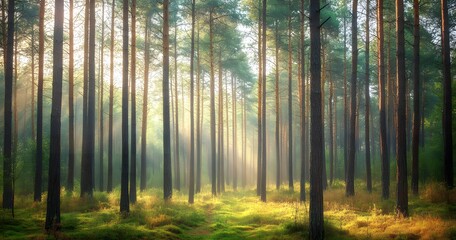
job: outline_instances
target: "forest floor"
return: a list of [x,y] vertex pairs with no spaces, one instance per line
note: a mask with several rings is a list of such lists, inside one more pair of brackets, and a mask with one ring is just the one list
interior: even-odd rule
[[[267,203],[260,202],[254,190],[241,190],[234,192],[228,187],[226,192],[217,197],[211,197],[210,186],[206,186],[202,193],[195,195],[195,202],[192,206],[187,203],[187,194],[175,191],[171,202],[165,203],[162,199],[162,192],[158,189],[151,189],[138,195],[137,203],[131,206],[131,211],[127,216],[119,214],[119,190],[109,194],[95,191],[93,198],[79,198],[78,193],[67,193],[63,189],[61,207],[61,231],[47,233],[43,230],[45,214],[45,194],[41,203],[34,203],[30,195],[16,197],[15,217],[11,218],[11,213],[4,210],[0,210],[0,239],[184,239],[306,239],[308,235],[308,202],[299,203],[299,191],[292,192],[286,189],[274,190],[272,185],[267,194]],[[420,196],[409,196],[410,217],[405,219],[396,217],[394,213],[395,197],[392,190],[391,200],[381,200],[379,190],[381,186],[375,185],[372,195],[366,192],[362,183],[357,181],[356,196],[345,198],[344,184],[336,181],[324,194],[325,235],[327,239],[456,239],[456,190],[449,192],[441,185],[434,183],[422,187]],[[295,185],[295,189],[299,190],[299,185]]]

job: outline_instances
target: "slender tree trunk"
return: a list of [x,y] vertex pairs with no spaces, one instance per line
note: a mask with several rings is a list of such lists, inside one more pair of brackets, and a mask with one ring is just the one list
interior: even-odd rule
[[357,32],[357,10],[358,0],[353,0],[352,19],[352,68],[351,87],[351,96],[350,119],[350,125],[349,148],[349,153],[347,173],[346,188],[346,196],[353,196],[355,192],[354,185],[355,156],[356,151],[355,136],[356,121],[357,93],[357,71],[358,55]]
[[211,167],[212,179],[211,177],[212,183],[212,195],[215,196],[217,195],[217,190],[216,185],[217,187],[216,174],[216,147],[215,112],[215,76],[214,70],[213,35],[213,26],[214,22],[213,15],[213,11],[211,8],[210,15],[209,25],[210,39],[210,44],[209,48],[210,52],[210,128],[211,134],[211,163],[212,161]]
[[108,139],[108,167],[107,188],[107,192],[111,192],[113,188],[112,180],[113,176],[113,137],[113,94],[114,88],[113,90],[114,78],[114,44],[115,28],[114,24],[115,14],[115,0],[112,0],[111,19],[110,54],[110,73],[109,106],[109,116]]
[[75,142],[74,144],[75,139],[74,134],[74,22],[73,13],[74,5],[74,1],[70,0],[69,11],[69,64],[68,68],[69,80],[69,100],[68,104],[69,112],[69,151],[68,166],[67,185],[68,191],[72,192],[74,189],[74,166],[75,152],[74,148]]
[[237,82],[233,75],[232,77],[231,75],[232,81],[232,101],[233,107],[232,111],[233,125],[233,135],[232,133],[233,141],[233,159],[232,157],[233,163],[233,188],[235,192],[237,189],[238,174],[238,170],[237,161],[238,163],[237,154],[237,104],[236,102],[237,96],[236,92],[237,88]]
[[150,11],[146,16],[145,22],[144,47],[144,80],[143,101],[142,116],[141,149],[141,162],[140,185],[140,191],[144,191],[146,189],[147,181],[147,130],[148,108],[148,99],[149,77],[150,55],[149,47],[150,49],[149,36],[149,31]]
[[83,73],[84,77],[83,88],[83,131],[82,148],[81,171],[81,197],[87,194],[91,196],[93,192],[92,181],[92,167],[91,163],[89,147],[90,143],[89,138],[88,110],[89,80],[89,22],[90,12],[89,8],[90,0],[86,0],[85,5],[84,28],[84,48]]
[[175,109],[175,169],[175,178],[174,187],[178,190],[180,190],[180,158],[179,129],[179,118],[178,97],[178,93],[177,88],[178,90],[177,71],[177,21],[175,24],[174,45],[174,87]]
[[280,165],[281,164],[280,157],[280,123],[279,119],[280,114],[279,91],[279,80],[280,76],[279,63],[279,40],[278,25],[278,21],[276,21],[275,26],[275,79],[275,103],[276,113],[275,134],[276,156],[276,190],[280,189],[281,182],[281,178],[280,174],[281,170]]
[[323,153],[322,130],[321,93],[321,65],[320,56],[321,52],[320,33],[320,0],[310,0],[310,54],[311,94],[310,98],[311,104],[311,116],[310,139],[311,146],[310,181],[310,209],[309,214],[310,224],[309,235],[310,239],[324,239],[323,196],[323,190],[322,181],[323,165],[321,160]]
[[130,71],[131,85],[131,128],[130,139],[131,143],[130,156],[130,202],[135,205],[136,201],[136,154],[137,149],[136,146],[136,91],[136,0],[132,0],[131,3],[131,58],[131,67]]
[[442,33],[442,51],[443,73],[443,119],[442,121],[444,137],[443,135],[444,153],[444,176],[446,184],[448,189],[452,189],[454,186],[453,161],[452,118],[452,88],[451,71],[450,56],[449,33],[449,28],[448,5],[447,0],[441,0],[441,9],[442,25],[441,29]]
[[95,82],[96,84],[95,75],[95,18],[95,0],[90,0],[90,5],[89,36],[89,68],[88,91],[88,141],[87,150],[88,162],[90,166],[90,170],[88,174],[88,180],[90,181],[89,188],[86,192],[92,197],[94,185],[94,174],[95,134]]
[[223,146],[223,88],[222,77],[221,54],[221,49],[219,52],[219,59],[218,66],[219,64],[218,74],[219,72],[218,81],[219,79],[218,86],[219,91],[218,102],[219,103],[218,110],[218,151],[217,172],[217,193],[223,192],[222,189],[222,185],[224,185],[223,166],[224,165],[223,160],[223,151],[224,153]]
[[293,116],[292,109],[292,54],[291,31],[291,16],[290,14],[288,21],[288,72],[288,127],[288,153],[289,151],[288,158],[288,164],[289,190],[294,191],[293,182],[293,153],[292,155],[293,149],[293,127],[292,120]]
[[301,142],[301,159],[300,194],[300,201],[306,201],[306,190],[305,186],[306,178],[306,158],[307,154],[306,147],[307,144],[306,139],[306,105],[305,98],[306,94],[305,81],[305,55],[306,57],[305,48],[305,17],[304,13],[305,9],[304,4],[304,0],[301,0],[301,16],[300,14],[301,20],[300,44],[301,54],[301,63],[300,61],[301,67],[301,85],[300,106],[301,114],[300,118],[301,122],[300,124],[301,130],[301,134],[300,138]]
[[246,104],[245,99],[246,101],[245,91],[246,93],[245,80],[241,83],[243,84],[242,93],[243,94],[242,101],[242,131],[243,137],[242,135],[243,140],[242,161],[243,161],[242,174],[242,187],[245,188],[247,183],[247,175],[246,177],[247,171],[247,164],[246,151],[247,147],[246,130],[246,110],[245,106]]
[[258,111],[257,115],[258,125],[258,141],[257,148],[258,146],[257,159],[257,195],[259,196],[261,195],[262,167],[261,168],[262,160],[262,148],[261,150],[262,144],[262,112],[261,114],[262,106],[262,66],[262,50],[261,52],[262,46],[262,12],[261,14],[262,2],[264,0],[258,0],[258,62],[259,66],[258,71]]
[[[128,12],[129,14],[128,0],[123,0],[123,12],[122,19],[123,17],[122,48],[122,106],[122,151],[121,174],[121,186],[120,209],[121,213],[129,213],[129,204],[128,181],[128,172],[129,167],[128,160],[129,151],[128,136],[128,45],[129,47],[128,40],[129,31],[128,20]],[[164,127],[164,136],[166,136],[166,130]],[[166,177],[166,166],[164,166],[165,172]],[[166,188],[164,188],[165,195],[166,197]],[[167,119],[164,118],[165,123]],[[165,2],[164,4],[164,10],[165,8]],[[164,99],[165,102],[168,99]],[[164,20],[166,21],[165,15]],[[163,182],[166,184],[166,181]]]
[[333,110],[334,102],[333,104],[334,98],[334,85],[333,80],[331,77],[331,71],[329,68],[329,83],[330,83],[328,107],[329,113],[329,135],[328,133],[329,139],[329,165],[330,171],[329,175],[330,175],[329,179],[330,185],[332,185],[334,178],[334,142],[333,135],[334,131],[333,118]]
[[[12,117],[12,110],[11,112],[12,104],[13,70],[13,64],[14,30],[15,26],[14,22],[15,2],[14,0],[8,0],[8,15],[7,38],[5,55],[5,90],[4,113],[4,118],[3,163],[3,198],[2,207],[5,209],[13,209],[14,204],[13,177],[12,170],[13,172],[12,151],[12,137],[11,133]],[[40,176],[40,182],[41,180],[41,174]]]
[[197,32],[198,30],[196,39],[197,43],[197,73],[196,71],[197,77],[196,81],[197,93],[197,108],[196,131],[196,193],[202,192],[201,191],[201,165],[202,161],[201,159],[202,155],[201,150],[201,126],[202,118],[200,114],[202,105],[201,101],[200,101],[202,97],[201,94],[201,83],[200,74],[201,70],[200,67],[199,34],[200,28],[199,30],[199,25],[198,23]]
[[397,192],[396,207],[397,215],[407,217],[408,215],[408,195],[406,151],[406,125],[405,92],[406,88],[405,65],[405,48],[404,25],[404,7],[403,0],[396,0],[396,58],[397,66],[396,64],[397,84],[397,110],[396,117],[397,121],[396,134],[396,142],[397,146],[396,150],[397,174]]
[[[36,154],[35,159],[36,163],[35,170],[34,193],[34,201],[41,201],[42,181],[42,169],[43,147],[43,98],[44,66],[44,22],[45,4],[45,0],[40,0],[39,27],[39,37],[38,60],[38,77],[37,100],[37,123]],[[7,87],[5,87],[5,100],[7,96]],[[11,125],[7,128],[5,119],[5,129],[11,129]],[[5,105],[5,112],[8,113],[8,109]],[[5,72],[5,79],[7,79],[7,73],[9,72]],[[4,152],[6,152],[8,148],[4,147]],[[7,134],[5,130],[5,139]],[[8,189],[4,187],[5,192]],[[8,54],[5,55],[8,57]],[[7,169],[5,165],[5,169]],[[3,202],[5,203],[5,199]],[[6,114],[5,115],[6,120]]]
[[169,97],[169,0],[164,0],[163,5],[163,20],[164,18],[163,27],[163,125],[164,133],[163,137],[164,157],[164,184],[163,188],[164,192],[164,200],[170,200],[172,196],[172,182],[171,161],[170,138],[170,130]]
[[378,68],[379,102],[380,126],[380,146],[382,181],[382,199],[389,199],[389,185],[390,181],[389,176],[389,151],[387,146],[388,142],[387,136],[386,121],[386,111],[385,76],[384,53],[384,41],[383,18],[383,0],[377,0],[377,17],[378,55]]
[[[53,58],[52,108],[51,113],[51,128],[50,151],[49,167],[47,204],[45,228],[47,230],[58,230],[60,227],[60,154],[61,148],[60,139],[61,121],[60,123],[61,114],[62,92],[63,59],[63,36],[64,14],[64,0],[56,0],[55,4],[54,33]],[[93,7],[95,1],[93,0],[92,1]]]
[[369,28],[370,24],[370,0],[366,0],[366,32],[365,55],[365,112],[365,150],[366,172],[367,178],[366,180],[367,190],[370,194],[372,191],[372,182],[371,169],[370,148],[369,122],[370,114],[370,106],[369,83],[370,74],[369,61],[369,52],[370,40],[369,36],[370,32]]
[[[347,181],[347,177],[348,157],[348,133],[349,129],[348,120],[348,98],[347,94],[348,90],[347,79],[347,49],[346,45],[347,39],[346,41],[347,36],[346,29],[347,28],[345,12],[344,14],[343,20],[344,32],[344,57],[343,55],[344,68],[344,118],[343,122],[344,126],[344,135],[343,139],[344,149],[344,180]],[[347,5],[345,0],[343,5]],[[377,1],[381,1],[383,0],[379,0]]]
[[262,7],[262,66],[262,112],[261,110],[262,118],[262,148],[261,179],[261,201],[266,202],[266,165],[267,161],[266,150],[267,145],[266,144],[266,85],[266,23],[267,25],[266,19],[266,15],[267,9],[266,0],[263,0]]
[[35,141],[35,136],[36,132],[35,127],[35,26],[32,26],[31,39],[31,86],[32,90],[31,105],[31,121],[32,141]]
[[100,104],[99,135],[99,162],[100,160],[99,167],[99,190],[103,192],[104,186],[104,148],[104,92],[104,33],[105,25],[104,21],[105,17],[104,12],[105,5],[104,0],[102,0],[102,31],[101,35],[100,58],[100,81],[99,79],[100,84],[99,86]]
[[194,59],[195,51],[194,47],[195,29],[195,0],[192,0],[192,20],[191,41],[191,45],[190,68],[190,169],[189,167],[190,172],[189,177],[190,175],[189,182],[189,199],[188,201],[191,205],[194,201],[194,181],[195,183],[194,176],[194,159],[195,155],[194,136]]
[[413,194],[416,196],[418,195],[419,175],[419,151],[420,129],[421,122],[420,103],[421,99],[420,76],[420,56],[419,52],[420,48],[420,41],[419,8],[419,0],[413,0],[414,24],[414,34],[413,55],[414,53],[413,62],[413,72],[414,90],[413,105],[414,111],[413,116],[412,157],[412,175],[411,186]]

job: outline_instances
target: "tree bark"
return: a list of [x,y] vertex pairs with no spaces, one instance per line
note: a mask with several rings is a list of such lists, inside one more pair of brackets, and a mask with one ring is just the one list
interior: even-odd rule
[[321,96],[321,63],[320,59],[321,53],[320,30],[320,0],[310,0],[310,54],[311,94],[310,98],[311,104],[311,117],[310,140],[311,145],[310,182],[310,209],[309,214],[310,224],[309,235],[310,239],[324,239],[323,197],[322,175],[323,171],[322,157],[323,153],[322,136],[322,127]]
[[[121,186],[120,209],[121,213],[129,213],[129,204],[128,181],[128,172],[129,167],[128,160],[129,151],[128,136],[128,46],[129,48],[128,39],[129,32],[128,19],[128,15],[129,11],[128,4],[128,0],[123,0],[123,17],[122,54],[122,110],[122,151],[121,174]],[[166,130],[164,130],[164,131],[166,135]]]
[[370,147],[370,134],[369,130],[370,106],[369,83],[370,72],[369,65],[369,50],[370,43],[369,34],[370,34],[369,30],[370,22],[369,24],[370,16],[370,0],[366,0],[366,32],[365,55],[365,112],[365,150],[366,172],[366,180],[367,190],[370,194],[372,191],[372,181],[371,170]]
[[163,125],[164,133],[163,137],[164,157],[164,188],[163,186],[165,200],[170,200],[172,196],[172,182],[171,161],[170,138],[170,125],[169,102],[169,0],[164,0],[163,5],[163,20],[164,18],[163,27]]
[[355,137],[356,117],[357,111],[356,113],[357,102],[356,104],[357,94],[357,67],[358,59],[357,26],[357,10],[358,0],[353,0],[352,17],[352,64],[351,91],[350,123],[349,150],[347,174],[346,187],[346,196],[353,196],[355,192],[354,185],[355,156],[356,150]]
[[2,207],[5,209],[13,209],[14,203],[13,178],[12,145],[12,136],[11,132],[12,126],[12,104],[13,70],[13,64],[14,30],[15,26],[14,22],[15,2],[14,0],[8,0],[8,17],[6,54],[5,59],[5,90],[4,113],[4,138],[3,145],[4,143],[3,152],[3,198]]
[[301,130],[301,134],[300,138],[301,142],[301,159],[300,194],[300,201],[306,201],[306,192],[305,188],[306,176],[306,158],[307,154],[306,147],[307,144],[306,139],[306,103],[305,98],[306,100],[305,73],[305,55],[306,57],[305,48],[305,17],[304,13],[305,9],[304,5],[304,0],[301,0],[301,15],[300,13],[301,21],[300,43],[301,53],[301,63],[300,61],[301,67],[301,85],[300,106],[301,114],[300,118],[301,122],[300,124]]
[[405,92],[406,88],[405,63],[405,48],[404,25],[404,7],[403,0],[396,0],[396,56],[397,94],[397,108],[396,117],[397,121],[396,134],[396,142],[397,146],[396,150],[397,178],[397,192],[396,207],[397,215],[404,217],[408,217],[408,195],[406,151],[406,125]]
[[201,128],[202,118],[200,114],[202,109],[201,108],[202,103],[201,98],[202,100],[201,91],[201,84],[200,71],[201,73],[200,64],[199,37],[199,33],[200,29],[198,23],[197,32],[198,30],[196,39],[197,43],[197,77],[196,81],[197,93],[197,104],[196,135],[196,193],[202,192],[201,191],[201,166],[202,162],[201,155],[202,157],[201,146]]
[[419,0],[414,0],[413,3],[414,25],[414,29],[413,58],[413,74],[414,88],[413,105],[414,111],[413,115],[412,146],[412,173],[411,186],[413,194],[416,196],[418,195],[419,185],[419,151],[420,129],[421,122],[420,103],[421,99],[420,76],[420,41],[419,8]]
[[142,115],[141,144],[141,162],[140,185],[140,191],[144,191],[146,189],[147,181],[147,130],[148,108],[148,99],[149,77],[150,55],[149,30],[150,13],[147,13],[145,21],[144,48],[144,78],[143,101]]
[[293,180],[293,153],[292,155],[293,149],[293,125],[292,120],[293,116],[292,109],[292,54],[291,31],[291,14],[288,20],[288,133],[289,131],[288,138],[288,170],[289,190],[294,191]]
[[69,100],[68,104],[69,112],[69,151],[67,185],[68,191],[72,192],[74,189],[74,160],[75,156],[74,143],[75,139],[74,134],[74,19],[73,14],[74,4],[74,0],[69,0],[69,7],[69,64],[68,68],[69,80]]
[[262,5],[262,0],[258,0],[258,66],[259,64],[258,71],[258,111],[257,115],[258,127],[258,137],[257,142],[258,140],[257,146],[258,150],[257,155],[257,195],[259,196],[261,195],[262,167],[261,168],[262,160],[262,121],[262,83],[262,50],[262,11],[261,13]]
[[383,17],[383,0],[377,0],[377,17],[378,53],[378,72],[379,104],[380,126],[380,146],[382,181],[382,199],[389,199],[389,186],[390,182],[389,175],[389,154],[387,134],[386,120],[386,96],[385,91],[387,90],[385,84],[385,76],[384,53],[384,40]]
[[179,122],[178,93],[177,88],[178,90],[177,71],[177,21],[175,24],[174,45],[174,87],[175,109],[175,162],[175,169],[174,167],[175,173],[174,171],[175,177],[174,188],[175,188],[180,191],[180,157],[179,126]]
[[[40,0],[39,27],[39,37],[38,60],[38,77],[37,100],[37,122],[36,145],[36,154],[35,158],[36,164],[35,168],[34,195],[34,201],[41,201],[42,185],[42,169],[43,147],[43,103],[44,63],[44,22],[45,4],[45,0]],[[7,97],[7,87],[5,87],[5,97]],[[6,120],[5,121],[5,129],[11,129],[11,125],[9,128],[6,128]],[[9,112],[5,105],[5,113]],[[7,79],[7,72],[5,72],[5,79]],[[5,131],[5,139],[7,134],[7,131]],[[5,146],[4,150],[6,153],[7,149]],[[4,186],[5,191],[8,190]],[[6,119],[6,113],[4,118]],[[6,167],[3,169],[7,169]]]
[[192,0],[191,6],[192,10],[192,18],[191,41],[191,45],[190,68],[190,164],[189,171],[190,169],[189,178],[189,197],[188,201],[191,205],[194,201],[194,186],[195,188],[194,181],[195,181],[194,176],[194,160],[195,155],[194,136],[194,56],[195,51],[194,47],[195,29],[195,0]]
[[[58,230],[60,227],[60,154],[61,148],[60,139],[61,121],[62,86],[63,64],[63,36],[64,14],[64,0],[55,0],[55,6],[53,58],[52,108],[51,115],[51,128],[50,151],[49,167],[47,204],[45,228],[47,230]],[[94,0],[91,1],[94,7]]]
[[266,165],[267,161],[266,150],[267,145],[266,144],[266,99],[265,101],[266,95],[266,26],[267,24],[266,19],[266,15],[267,9],[266,0],[263,0],[262,7],[262,48],[262,109],[261,113],[262,117],[262,148],[261,179],[261,201],[266,202]]
[[100,105],[99,114],[99,153],[99,190],[103,192],[104,186],[104,168],[103,164],[104,160],[104,110],[103,112],[104,106],[104,33],[105,25],[104,21],[105,17],[104,12],[105,5],[104,0],[102,0],[102,27],[100,53],[100,68],[99,77],[100,75],[99,82],[99,107]]
[[279,80],[280,76],[279,63],[279,40],[278,25],[278,21],[276,21],[275,24],[275,79],[275,104],[276,112],[275,135],[276,157],[276,190],[280,189],[281,182],[281,178],[280,174],[281,170],[280,165],[281,165],[280,156],[280,123],[279,119],[280,114],[279,91]]
[[452,189],[454,186],[453,161],[453,157],[452,122],[452,88],[450,56],[449,33],[449,28],[448,5],[447,0],[441,0],[441,9],[442,25],[441,29],[442,33],[442,51],[443,73],[443,114],[442,123],[443,127],[444,161],[444,178],[448,189]]
[[136,137],[136,79],[136,0],[131,0],[131,55],[131,67],[130,71],[131,85],[131,122],[130,145],[131,145],[130,156],[130,202],[135,205],[136,201],[136,154],[137,150],[136,145],[137,140]]
[[112,164],[113,158],[113,106],[114,76],[114,44],[115,28],[114,24],[115,14],[115,0],[112,0],[111,16],[111,20],[110,53],[110,72],[109,105],[109,116],[108,139],[108,165],[107,188],[107,193],[111,192],[113,188],[112,180],[113,176],[113,168]]
[[212,179],[211,177],[212,183],[212,195],[215,196],[217,195],[216,166],[217,165],[216,160],[216,141],[215,118],[215,80],[214,65],[213,33],[213,20],[214,22],[213,13],[213,9],[211,9],[210,14],[209,26],[210,38],[210,44],[209,48],[210,52],[210,123],[211,145],[211,167]]

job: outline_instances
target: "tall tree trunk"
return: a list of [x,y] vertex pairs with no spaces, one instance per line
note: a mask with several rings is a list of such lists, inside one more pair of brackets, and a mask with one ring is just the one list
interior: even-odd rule
[[370,32],[369,28],[370,24],[370,0],[366,0],[366,32],[365,55],[365,111],[365,150],[366,172],[367,178],[366,180],[367,190],[370,194],[372,191],[372,182],[371,169],[370,148],[369,122],[370,114],[370,106],[369,83],[370,72],[369,63],[369,51],[370,41],[369,37]]
[[383,17],[383,0],[377,0],[377,17],[378,55],[378,73],[379,103],[380,125],[380,146],[382,181],[382,199],[389,199],[389,186],[390,182],[389,175],[389,150],[387,146],[388,142],[387,136],[386,121],[386,96],[385,91],[387,90],[385,86],[385,76],[384,53],[384,40]]
[[200,55],[199,46],[200,48],[199,41],[199,33],[200,29],[198,23],[197,32],[198,30],[196,39],[197,43],[197,73],[196,71],[197,77],[196,81],[197,95],[197,109],[196,130],[196,193],[202,192],[201,191],[201,162],[202,164],[201,155],[202,157],[201,148],[201,128],[202,118],[200,114],[202,105],[200,100],[202,99],[201,92],[201,84],[200,71],[201,73],[200,64]]
[[300,125],[301,129],[301,134],[300,138],[301,142],[301,156],[300,191],[300,201],[306,201],[305,183],[306,181],[306,158],[307,154],[306,147],[307,144],[306,139],[306,105],[305,98],[306,94],[305,79],[305,55],[306,57],[305,48],[305,17],[304,13],[305,9],[304,4],[304,0],[301,0],[301,13],[300,17],[301,23],[300,41],[301,57],[301,76],[300,74],[301,82],[300,109],[301,111],[300,118],[301,122]]
[[329,179],[330,185],[332,185],[334,178],[334,139],[333,132],[334,134],[333,116],[334,96],[334,85],[333,80],[331,76],[331,70],[330,68],[328,72],[329,78],[329,83],[330,83],[328,107],[329,115],[329,135],[328,133],[329,139],[329,165],[330,171],[329,175],[330,175]]
[[322,181],[323,165],[321,160],[323,154],[322,129],[321,84],[321,65],[320,56],[321,52],[320,31],[320,0],[310,0],[310,54],[311,94],[310,98],[311,104],[311,116],[310,139],[311,146],[310,181],[310,207],[309,216],[310,222],[309,237],[312,239],[324,239],[324,234],[323,201],[323,190]]
[[[15,2],[14,0],[8,0],[8,17],[7,42],[5,54],[5,90],[4,113],[4,119],[3,164],[3,198],[2,207],[5,209],[13,209],[14,203],[13,178],[12,145],[12,136],[11,132],[12,122],[12,110],[11,112],[12,104],[13,70],[13,64],[14,30],[15,26],[14,22]],[[40,182],[41,180],[41,173],[40,175]]]
[[412,157],[412,175],[411,186],[413,194],[416,196],[418,195],[419,175],[419,152],[420,128],[421,122],[420,103],[421,99],[420,76],[420,53],[419,55],[420,47],[420,41],[419,8],[419,0],[413,0],[414,26],[414,34],[413,53],[413,74],[414,88],[413,105],[414,111],[413,116]]
[[87,194],[91,196],[93,191],[92,182],[92,167],[90,159],[89,146],[89,139],[88,108],[89,74],[89,24],[90,12],[89,8],[90,0],[86,0],[85,3],[84,28],[84,49],[83,72],[83,131],[82,148],[81,171],[81,197]]
[[224,183],[223,168],[224,164],[223,159],[224,161],[223,152],[224,152],[223,147],[223,90],[222,75],[221,54],[221,50],[219,50],[219,59],[218,66],[219,64],[218,74],[219,72],[218,81],[219,79],[218,86],[219,90],[218,103],[219,103],[218,110],[218,150],[217,173],[217,193],[223,192],[222,188],[223,188]]
[[[120,208],[120,212],[125,213],[129,213],[129,204],[128,181],[129,166],[128,161],[129,154],[128,133],[128,48],[129,44],[128,43],[129,28],[128,23],[128,15],[129,11],[128,4],[128,0],[123,0],[123,13],[122,17],[123,19],[122,52],[122,109],[122,152],[121,175],[121,187]],[[166,129],[164,129],[164,136],[166,136]],[[166,166],[164,166],[165,172],[166,177]],[[166,197],[166,188],[164,188],[165,195]],[[164,17],[165,21],[166,21],[165,15]],[[164,123],[166,120],[164,117]],[[166,181],[163,182],[166,184]],[[165,4],[164,7],[165,10]]]
[[232,132],[233,142],[233,154],[232,158],[233,162],[233,190],[235,191],[237,190],[238,172],[237,160],[238,162],[237,155],[237,105],[236,101],[237,97],[237,92],[236,94],[237,88],[237,82],[233,75],[232,77],[231,75],[232,80],[231,85],[232,83],[232,101],[233,107],[232,112],[233,124],[232,128],[233,134]]
[[262,115],[261,119],[262,125],[262,148],[261,179],[261,200],[266,203],[266,158],[267,160],[266,153],[266,106],[266,48],[266,26],[267,24],[266,19],[266,15],[267,9],[266,0],[263,0],[262,7],[262,52],[262,109],[261,113]]
[[404,7],[403,0],[396,0],[396,58],[397,90],[397,110],[396,117],[397,121],[396,134],[396,142],[397,146],[396,151],[397,175],[396,173],[397,181],[397,188],[396,211],[399,216],[408,217],[408,195],[406,151],[406,125],[405,92],[406,88],[405,63],[405,48],[404,25]]
[[262,160],[262,121],[262,83],[262,50],[262,14],[261,10],[262,6],[262,0],[258,0],[258,62],[259,66],[258,71],[258,111],[257,116],[258,126],[257,151],[258,149],[257,156],[257,195],[259,196],[261,195],[262,167],[261,168]]
[[74,1],[70,0],[69,11],[69,64],[68,68],[69,86],[69,100],[68,104],[69,112],[69,153],[68,164],[67,187],[71,193],[74,189],[74,166],[75,152],[74,148],[75,142],[74,144],[75,139],[74,134],[74,22],[73,17]]
[[110,48],[110,77],[109,100],[109,116],[108,139],[108,167],[107,188],[107,192],[111,192],[113,188],[112,180],[113,176],[113,165],[112,167],[113,161],[113,107],[113,95],[114,91],[113,87],[114,81],[114,43],[115,29],[114,25],[115,13],[115,0],[112,0],[111,17],[111,25]]
[[102,0],[102,27],[100,53],[100,73],[99,83],[100,81],[99,90],[99,96],[100,98],[99,103],[100,107],[99,132],[99,178],[99,190],[103,192],[104,186],[104,168],[103,164],[104,158],[104,110],[103,112],[104,106],[104,33],[105,25],[104,21],[105,17],[104,12],[105,5],[104,0]]
[[444,176],[446,184],[448,189],[452,189],[454,186],[453,161],[452,124],[452,91],[450,55],[449,34],[449,30],[448,5],[447,0],[441,0],[441,9],[442,25],[441,29],[442,33],[442,51],[443,73],[443,119],[442,121],[444,137],[443,135],[444,153]]
[[347,173],[346,188],[346,196],[353,196],[355,192],[354,185],[355,156],[356,151],[355,136],[356,119],[357,95],[357,69],[358,57],[357,28],[357,9],[358,1],[354,0],[352,8],[352,64],[351,91],[351,96],[350,119],[350,124],[349,131],[350,129],[349,144],[349,153]]
[[281,178],[280,174],[281,170],[280,165],[281,164],[280,157],[280,123],[279,119],[280,114],[279,91],[279,80],[280,76],[279,63],[279,40],[278,25],[278,21],[276,21],[275,24],[275,79],[275,104],[276,112],[275,135],[276,157],[276,187],[277,191],[280,187],[281,183]]
[[90,166],[90,170],[88,174],[88,178],[90,182],[89,187],[91,188],[86,191],[91,197],[93,193],[94,183],[94,170],[95,138],[95,82],[96,84],[95,75],[95,14],[95,0],[90,0],[90,7],[89,14],[90,18],[89,22],[89,68],[88,91],[88,115],[87,113],[88,121],[88,139],[87,150],[88,162]]
[[292,120],[293,116],[292,109],[292,54],[291,31],[291,14],[288,20],[288,133],[289,131],[288,138],[288,170],[289,190],[294,191],[293,182],[293,153],[292,155],[293,149],[293,127]]
[[[347,54],[346,40],[347,36],[346,31],[346,18],[345,13],[343,18],[344,34],[344,57],[343,55],[344,68],[344,118],[343,122],[344,126],[344,135],[343,139],[344,149],[344,180],[347,181],[348,153],[348,133],[349,129],[348,120],[348,98],[347,94],[348,90],[347,79]],[[346,1],[344,0],[344,5],[346,5]],[[381,1],[383,0],[379,0],[377,1]]]
[[[43,99],[44,67],[44,22],[45,4],[45,0],[40,0],[39,27],[39,37],[38,60],[38,77],[37,100],[37,129],[35,165],[34,197],[34,201],[41,201],[42,181],[42,169],[43,147]],[[5,87],[5,97],[7,97],[7,87]],[[9,112],[5,105],[5,113]],[[5,79],[7,79],[7,72],[6,71],[5,75]],[[7,134],[7,131],[5,131],[5,139]],[[7,149],[5,146],[4,150],[6,153]],[[9,128],[4,127],[7,129],[11,129],[11,125]],[[7,189],[4,187],[5,193]],[[7,58],[10,55],[6,54]],[[6,119],[6,113],[4,118]],[[5,123],[7,123],[5,119]],[[3,169],[7,169],[6,167]]]
[[174,187],[178,190],[180,190],[180,154],[179,133],[180,135],[179,128],[179,118],[178,97],[178,93],[177,88],[178,90],[177,69],[177,23],[176,21],[174,28],[175,26],[174,43],[174,87],[175,109],[175,169],[174,167],[175,173],[174,171],[175,177]]
[[242,131],[243,137],[242,135],[243,140],[242,149],[243,147],[242,154],[242,165],[243,163],[242,170],[242,187],[245,188],[247,183],[247,175],[246,177],[247,171],[247,164],[246,151],[247,147],[246,130],[246,110],[245,106],[246,104],[245,102],[246,98],[245,94],[246,90],[245,85],[245,80],[241,83],[243,84],[242,93],[243,94],[242,101]]
[[172,182],[171,161],[170,138],[170,125],[169,102],[169,0],[164,0],[163,5],[163,125],[164,133],[163,137],[164,157],[164,186],[163,184],[164,198],[166,200],[170,200],[172,196]]
[[216,147],[215,112],[215,80],[214,71],[213,34],[213,23],[214,25],[213,9],[211,9],[210,14],[209,26],[210,38],[210,44],[209,48],[210,52],[210,124],[211,146],[211,167],[212,195],[215,196],[217,195],[217,191],[216,186],[217,186],[216,175]]
[[130,202],[135,205],[136,201],[136,150],[137,152],[136,143],[136,82],[136,0],[132,0],[131,3],[131,58],[131,67],[130,71],[131,85],[131,128],[130,139],[131,143],[130,156]]
[[31,99],[31,121],[32,141],[35,141],[36,130],[35,129],[35,26],[32,26],[31,39],[31,85],[32,91],[31,89],[32,94]]
[[[61,121],[62,86],[63,64],[63,36],[64,14],[64,0],[56,0],[55,4],[54,33],[53,58],[52,108],[51,115],[51,128],[50,151],[49,167],[47,204],[45,228],[47,230],[58,230],[60,227],[60,155],[61,147],[60,140],[61,136],[60,132],[61,128]],[[95,0],[90,1],[94,5]]]
[[150,49],[149,38],[149,29],[150,13],[148,13],[145,20],[144,49],[144,80],[143,101],[142,116],[141,149],[141,162],[140,185],[140,191],[144,191],[146,189],[147,179],[147,130],[148,108],[148,99],[149,77],[150,54],[149,47]]
[[191,41],[191,45],[190,68],[190,166],[189,171],[190,169],[189,177],[190,175],[189,182],[189,199],[188,201],[191,205],[194,201],[194,159],[195,155],[194,136],[194,56],[195,51],[194,47],[195,29],[195,0],[192,0],[192,18]]

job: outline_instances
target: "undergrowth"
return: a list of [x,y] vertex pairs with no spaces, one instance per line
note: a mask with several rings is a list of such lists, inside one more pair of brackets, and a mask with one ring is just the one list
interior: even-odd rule
[[[93,197],[80,197],[76,191],[71,193],[62,188],[61,207],[61,232],[48,233],[44,231],[45,205],[46,194],[42,196],[43,202],[34,203],[31,195],[16,196],[16,215],[13,219],[9,211],[0,210],[0,239],[178,239],[308,239],[309,207],[308,202],[299,203],[299,192],[289,190],[284,186],[278,190],[271,185],[267,194],[267,203],[260,202],[255,189],[249,189],[234,191],[227,185],[227,191],[216,197],[212,196],[209,186],[205,186],[202,193],[197,194],[193,205],[187,204],[187,195],[183,192],[174,192],[172,201],[166,203],[162,198],[162,191],[156,188],[138,193],[137,202],[131,206],[131,212],[126,216],[119,214],[119,189],[115,189],[112,193],[94,192]],[[342,181],[335,181],[324,193],[325,237],[331,239],[456,239],[456,212],[455,191],[448,191],[438,183],[430,183],[421,187],[419,196],[410,195],[409,200],[411,217],[406,219],[397,218],[394,212],[395,204],[393,191],[389,200],[382,200],[379,193],[380,185],[374,183],[374,193],[367,193],[362,182],[357,182],[356,196],[346,198]],[[299,189],[299,182],[294,188]]]

